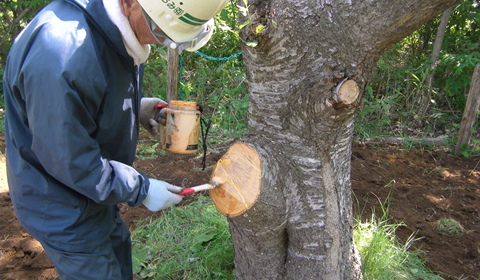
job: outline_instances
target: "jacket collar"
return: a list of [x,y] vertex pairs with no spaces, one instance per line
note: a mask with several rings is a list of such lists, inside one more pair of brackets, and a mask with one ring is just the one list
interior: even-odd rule
[[126,49],[129,54],[134,60],[134,64],[136,65],[144,63],[148,57],[150,49],[150,45],[142,45],[138,40],[131,27],[127,17],[122,13],[120,4],[120,0],[103,0],[103,4],[110,19],[118,28],[121,32]]

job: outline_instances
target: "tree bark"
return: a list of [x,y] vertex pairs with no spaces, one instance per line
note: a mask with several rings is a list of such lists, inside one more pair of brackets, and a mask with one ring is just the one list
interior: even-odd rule
[[452,7],[451,7],[444,11],[437,31],[432,54],[431,58],[432,66],[430,72],[426,78],[426,83],[427,87],[425,93],[418,97],[419,101],[418,105],[419,111],[420,119],[424,119],[424,118],[427,113],[431,103],[433,90],[432,88],[437,65],[442,47],[445,34],[448,24],[449,19],[452,12]]
[[467,145],[469,144],[474,124],[478,116],[478,111],[480,104],[480,65],[476,65],[472,78],[472,79],[467,101],[464,112],[461,122],[461,126],[456,146],[455,153],[458,157],[462,150],[462,145]]
[[[412,0],[393,1],[385,0],[362,1],[302,0],[295,1],[281,0],[248,1],[253,28],[242,28],[242,38],[246,41],[259,41],[256,48],[242,47],[250,97],[249,120],[249,134],[242,139],[260,154],[262,161],[262,183],[261,192],[256,204],[242,215],[228,219],[234,245],[235,261],[235,275],[237,279],[357,279],[362,278],[354,269],[360,265],[356,257],[352,231],[353,223],[350,174],[351,145],[356,113],[359,109],[366,84],[380,55],[391,46],[459,0],[418,1]],[[339,103],[338,85],[347,78],[359,88],[354,100]],[[257,34],[250,33],[259,23],[265,26],[264,32]]]
[[179,53],[178,49],[174,49],[168,48],[168,55],[167,62],[168,66],[167,81],[167,90],[166,94],[167,98],[167,102],[170,102],[172,100],[179,100]]
[[440,56],[440,52],[442,48],[444,38],[449,19],[452,12],[452,7],[451,7],[444,11],[441,19],[440,24],[437,30],[434,46],[431,59],[432,63],[432,68],[431,72],[427,78],[428,88],[430,90],[432,86],[435,72],[436,68],[436,64]]

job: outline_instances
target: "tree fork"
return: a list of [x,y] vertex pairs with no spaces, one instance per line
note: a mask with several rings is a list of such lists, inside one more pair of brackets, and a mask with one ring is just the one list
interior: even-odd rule
[[[370,78],[376,62],[384,51],[459,0],[416,1],[412,0],[394,1],[383,0],[373,3],[362,1],[317,1],[255,0],[248,3],[253,27],[258,21],[258,17],[269,15],[264,31],[252,38],[251,28],[243,28],[240,33],[244,41],[258,40],[257,48],[242,46],[249,96],[249,133],[241,138],[260,154],[262,161],[262,187],[257,203],[243,214],[229,219],[235,258],[235,278],[240,279],[361,279],[361,272],[356,273],[360,263],[355,252],[352,229],[354,225],[350,174],[351,168],[351,148],[355,119],[366,84]],[[339,86],[339,79],[349,77]]]

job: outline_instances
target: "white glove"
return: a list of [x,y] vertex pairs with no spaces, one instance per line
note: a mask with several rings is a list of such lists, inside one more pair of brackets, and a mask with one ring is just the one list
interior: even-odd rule
[[182,193],[182,188],[171,185],[165,182],[154,179],[149,179],[150,183],[149,190],[147,196],[143,202],[142,202],[150,211],[154,212],[162,210],[170,207],[182,201],[183,197],[174,193]]
[[140,124],[151,134],[155,136],[159,130],[159,123],[158,117],[159,109],[155,109],[155,106],[159,104],[166,104],[166,102],[158,98],[150,97],[145,97],[141,99],[140,116]]

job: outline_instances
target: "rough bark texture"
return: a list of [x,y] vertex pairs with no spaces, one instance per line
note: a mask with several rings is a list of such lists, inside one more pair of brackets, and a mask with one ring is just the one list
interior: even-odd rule
[[432,63],[436,63],[438,60],[440,56],[440,52],[442,47],[444,37],[450,16],[452,12],[452,7],[451,7],[446,10],[443,13],[440,24],[437,31],[432,54]]
[[460,155],[462,149],[462,145],[468,145],[470,142],[472,131],[474,125],[478,115],[478,111],[480,104],[480,65],[475,66],[471,84],[469,91],[468,98],[461,122],[461,127],[459,132],[459,136],[457,142],[455,152],[456,155]]
[[426,100],[424,101],[424,105],[420,113],[423,117],[426,113],[431,103],[430,100],[431,100],[432,88],[433,83],[436,69],[436,64],[440,56],[440,52],[442,48],[444,38],[450,16],[452,12],[452,7],[451,7],[444,11],[439,25],[437,31],[431,58],[432,66],[431,73],[427,76],[426,81],[428,88],[428,96],[426,96]]
[[179,100],[179,53],[178,49],[174,49],[168,48],[168,68],[167,95],[167,102],[170,102],[172,100]]
[[[253,30],[259,22],[267,27],[262,34],[252,34],[250,28],[245,28],[242,37],[248,41],[257,40],[260,44],[255,48],[244,47],[243,52],[250,96],[249,134],[243,140],[258,151],[262,159],[262,190],[257,203],[247,212],[229,220],[235,252],[236,279],[350,279],[360,277],[353,274],[356,257],[352,234],[353,225],[350,174],[351,143],[354,125],[354,117],[359,108],[366,83],[380,55],[389,47],[456,2],[458,0],[406,1],[299,0],[295,1],[280,0],[262,1],[249,1]],[[335,87],[346,78],[356,81],[361,93],[353,103],[338,107],[334,98]]]

